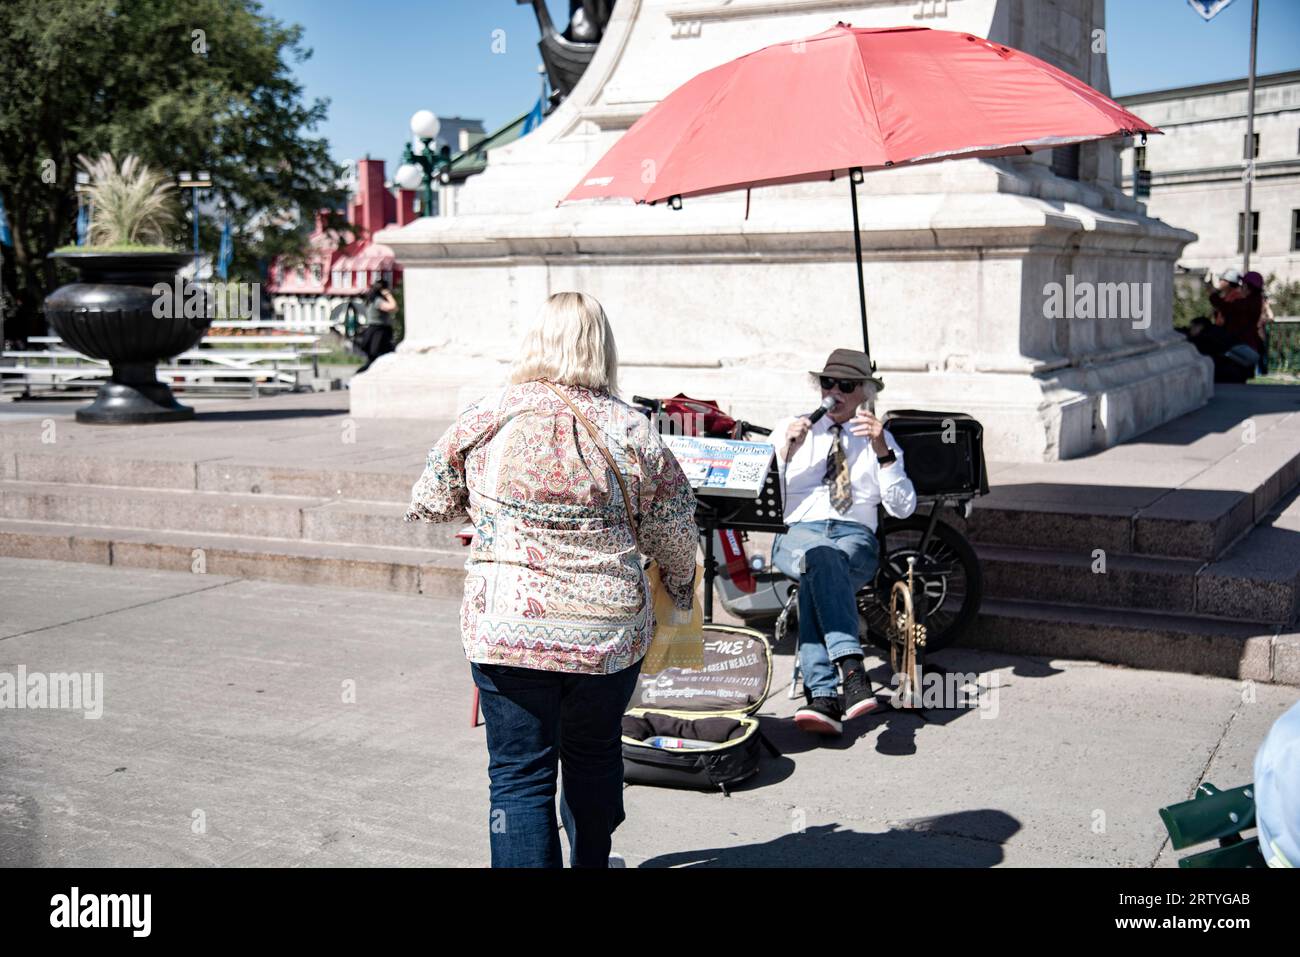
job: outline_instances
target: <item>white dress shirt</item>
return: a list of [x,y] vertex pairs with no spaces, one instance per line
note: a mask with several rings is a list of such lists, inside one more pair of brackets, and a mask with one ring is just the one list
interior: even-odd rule
[[[840,513],[831,505],[829,484],[825,479],[828,458],[834,441],[833,422],[828,414],[814,423],[804,441],[788,462],[778,461],[784,484],[786,523],[834,519],[857,522],[875,531],[877,518],[877,507],[882,501],[888,514],[897,518],[906,518],[915,511],[917,494],[905,471],[902,450],[888,431],[884,432],[885,443],[896,453],[896,461],[880,466],[869,438],[852,434],[849,423],[844,424],[840,440],[845,448],[849,471],[853,502],[847,513]],[[788,417],[774,431],[774,437],[783,442],[787,430],[794,419]]]

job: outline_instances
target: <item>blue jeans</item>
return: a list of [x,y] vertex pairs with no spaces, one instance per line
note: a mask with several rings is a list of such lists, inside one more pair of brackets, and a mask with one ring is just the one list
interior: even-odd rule
[[640,669],[640,662],[611,675],[571,674],[507,666],[470,664],[485,722],[488,749],[491,804],[489,824],[492,867],[562,867],[562,858],[555,816],[557,764],[563,768],[561,811],[573,867],[608,867],[612,833],[624,819],[621,719],[631,698]]
[[861,523],[839,520],[791,523],[789,530],[774,541],[772,561],[783,574],[798,581],[799,654],[804,686],[813,697],[837,695],[838,677],[834,662],[846,656],[862,654],[856,592],[874,577],[878,564],[879,543],[874,533]]

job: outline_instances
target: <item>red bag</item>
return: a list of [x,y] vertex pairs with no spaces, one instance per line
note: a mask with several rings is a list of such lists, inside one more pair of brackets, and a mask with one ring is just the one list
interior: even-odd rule
[[697,400],[680,393],[677,396],[662,400],[661,414],[668,416],[674,424],[680,423],[680,427],[675,429],[675,433],[680,435],[732,438],[737,424],[735,419],[725,414],[713,400]]

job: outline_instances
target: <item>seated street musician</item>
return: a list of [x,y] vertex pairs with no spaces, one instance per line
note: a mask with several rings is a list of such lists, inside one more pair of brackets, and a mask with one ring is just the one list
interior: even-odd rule
[[[916,492],[905,471],[902,450],[872,412],[876,393],[883,387],[864,352],[836,348],[820,373],[811,373],[820,387],[824,405],[814,413],[783,422],[775,434],[784,436],[777,453],[785,494],[785,520],[790,530],[774,541],[772,561],[783,574],[798,581],[798,648],[807,704],[795,714],[795,725],[811,732],[833,736],[842,733],[842,721],[869,713],[880,706],[863,663],[856,592],[873,578],[878,565],[877,506],[882,502],[888,515],[906,519],[916,508]],[[844,705],[837,696],[837,683],[843,677]]]

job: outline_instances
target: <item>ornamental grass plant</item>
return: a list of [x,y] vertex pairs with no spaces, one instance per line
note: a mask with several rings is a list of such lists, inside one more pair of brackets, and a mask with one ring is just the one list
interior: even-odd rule
[[166,174],[154,170],[134,155],[128,155],[118,168],[111,153],[103,153],[96,161],[80,154],[79,163],[89,176],[86,194],[92,209],[86,247],[76,247],[84,251],[169,251],[176,248],[168,242],[170,230],[177,221],[175,187]]

